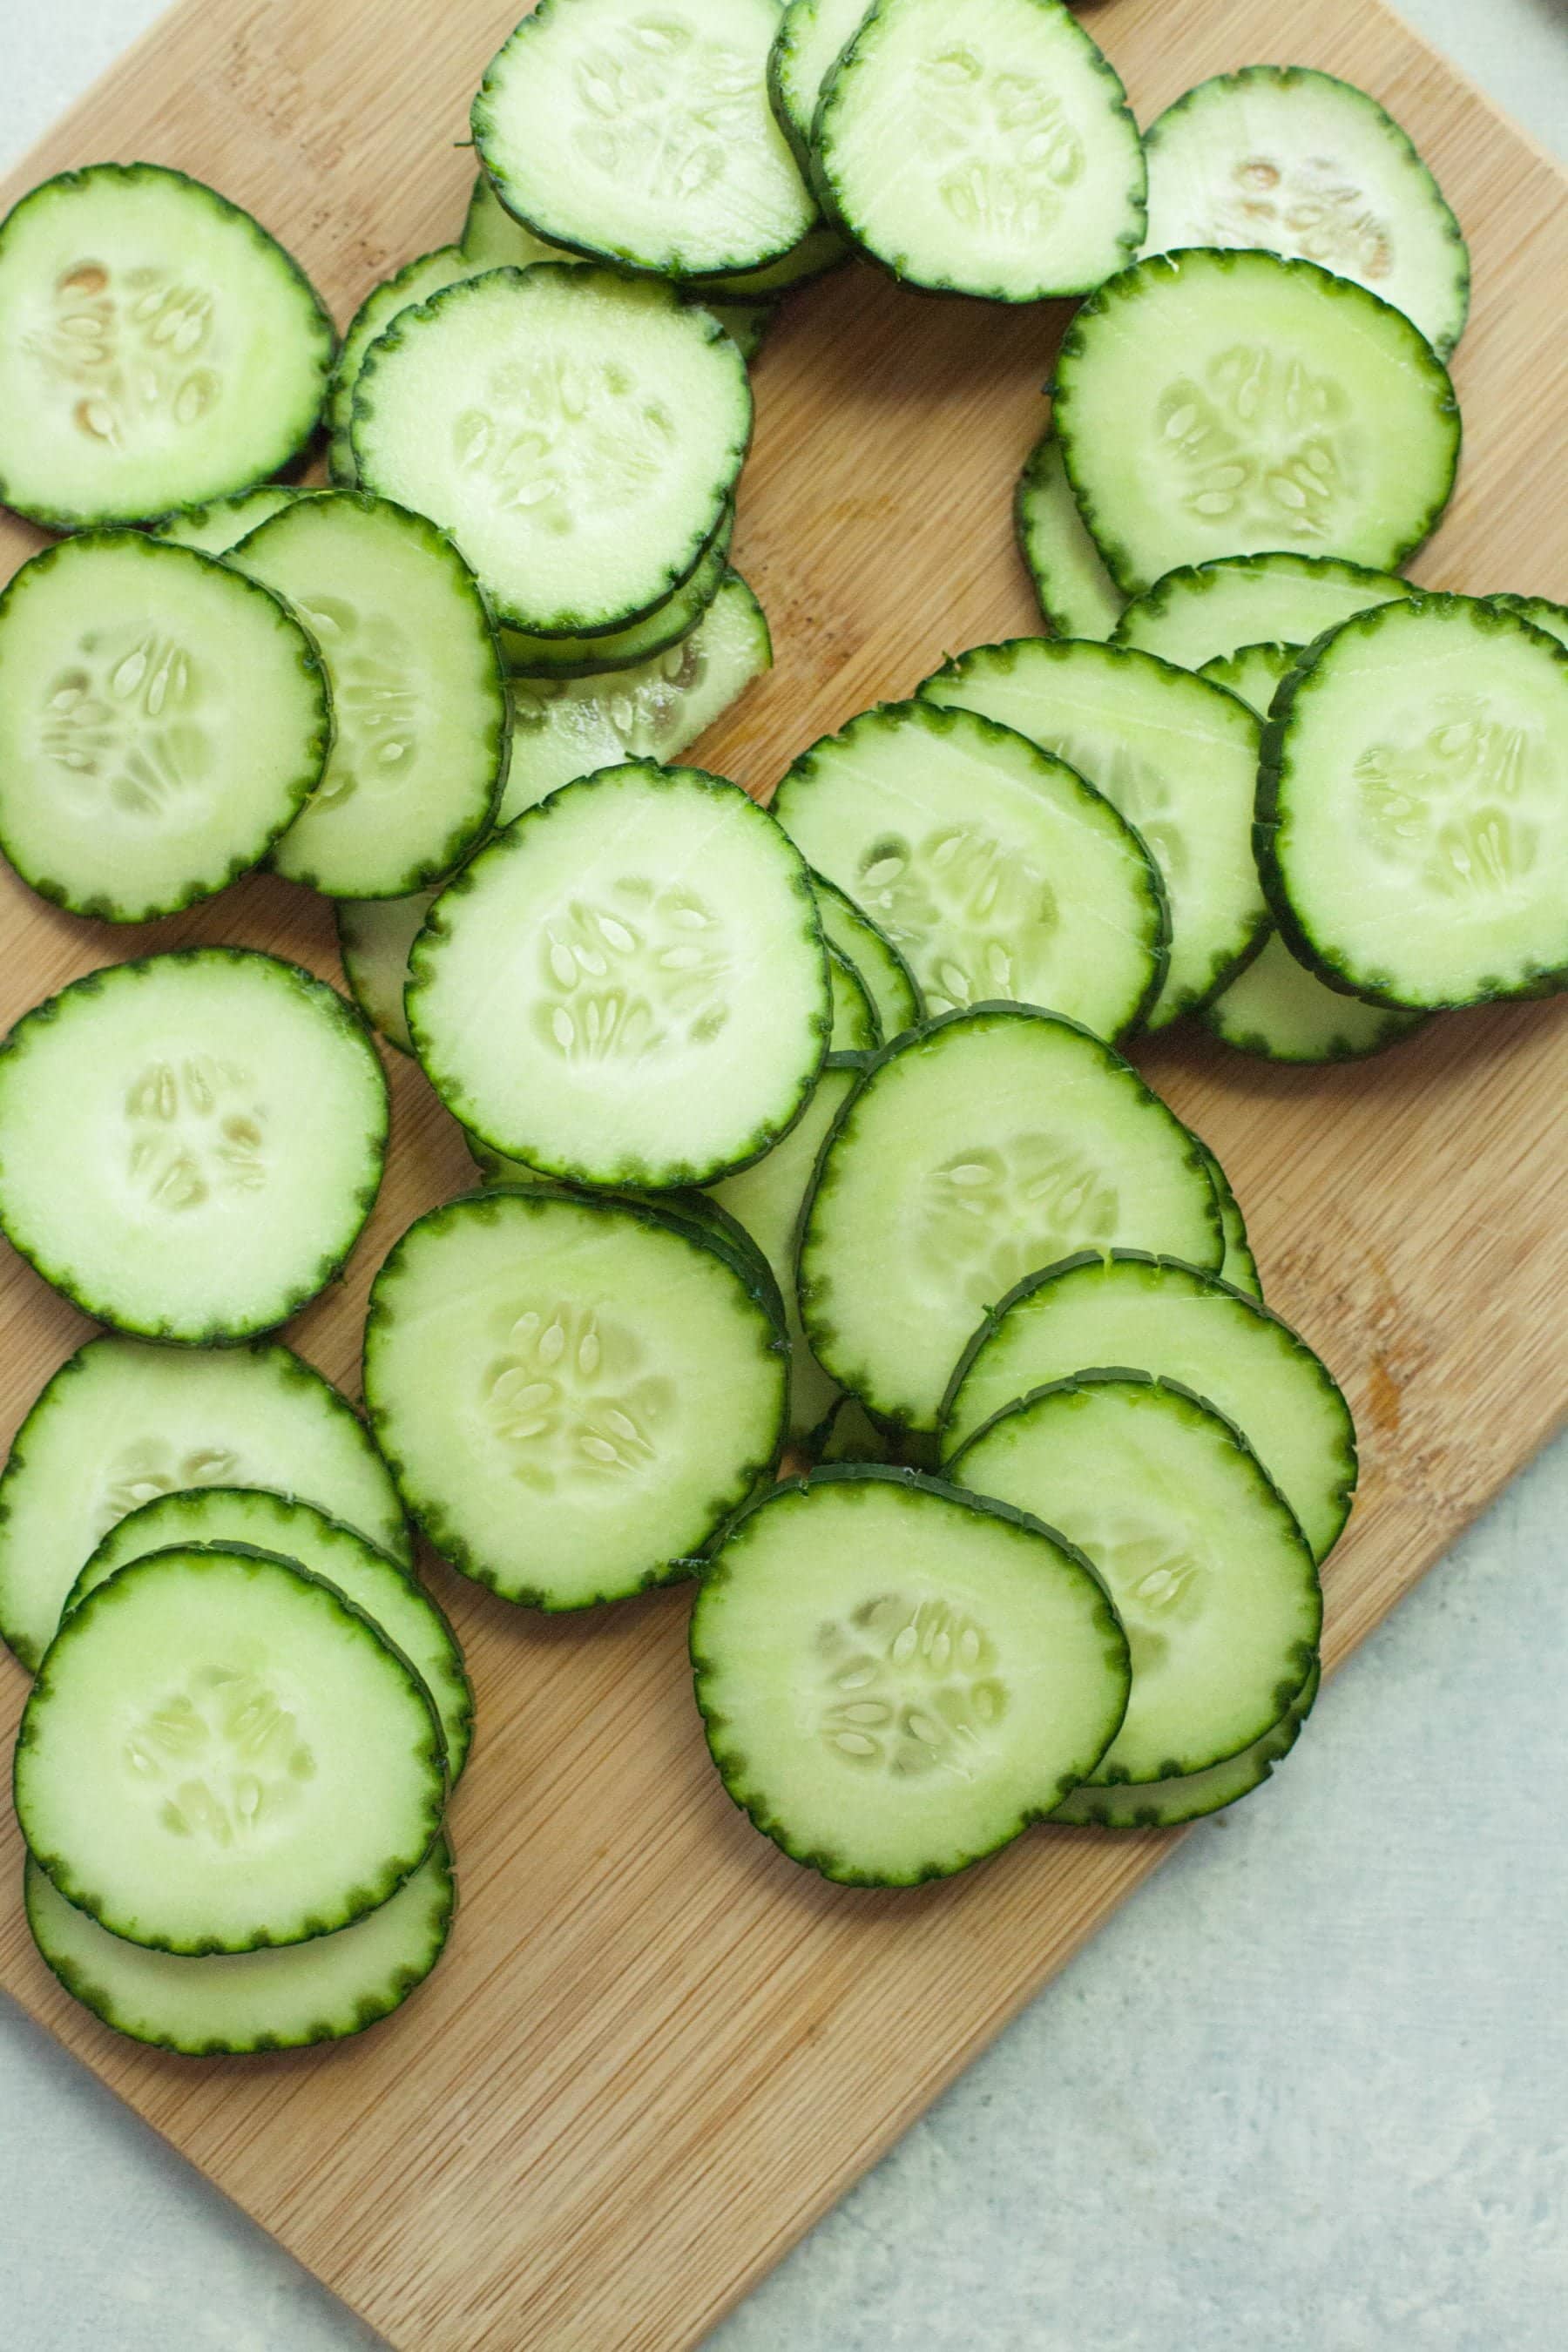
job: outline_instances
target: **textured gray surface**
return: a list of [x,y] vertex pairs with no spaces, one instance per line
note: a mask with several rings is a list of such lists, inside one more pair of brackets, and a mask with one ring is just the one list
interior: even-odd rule
[[[1247,1805],[1205,1827],[711,2339],[710,2352],[1554,2352],[1568,2340],[1568,2040],[1563,2033],[1568,1870],[1559,1792],[1568,1781],[1568,1441],[1536,1465],[1345,1671],[1284,1773]],[[375,2340],[50,2042],[0,2000],[0,2110],[7,2157],[0,2218],[0,2347],[16,2352],[348,2352]],[[1568,149],[1568,5],[1560,0],[1405,0],[1405,12],[1545,142]],[[7,32],[0,157],[18,153],[158,11],[148,0],[59,0]],[[1113,48],[1114,6],[1098,13]]]

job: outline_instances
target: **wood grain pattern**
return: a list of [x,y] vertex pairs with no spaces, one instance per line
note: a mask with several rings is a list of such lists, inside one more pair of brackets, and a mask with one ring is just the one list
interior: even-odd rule
[[[1037,1832],[963,1883],[895,1897],[828,1889],[784,1862],[734,1813],[707,1767],[683,1664],[684,1597],[667,1593],[584,1623],[541,1623],[436,1570],[479,1686],[479,1746],[455,1811],[464,1905],[449,1958],[400,2021],[334,2053],[226,2064],[184,2063],[120,2044],[73,2007],[35,1960],[20,1917],[18,1843],[6,1809],[0,1843],[0,1980],[180,2147],[406,2352],[668,2352],[692,2344],[1169,1850],[1158,1840]],[[1271,1300],[1316,1339],[1348,1384],[1366,1441],[1363,1504],[1330,1573],[1329,1658],[1356,1643],[1554,1426],[1568,1397],[1567,1004],[1457,1017],[1380,1064],[1335,1075],[1264,1071],[1198,1042],[1161,1042],[1145,1065],[1222,1154],[1250,1214]],[[763,790],[802,746],[872,699],[905,692],[946,652],[1035,625],[1007,524],[1012,478],[1033,436],[1060,317],[926,301],[857,269],[799,298],[760,362],[758,445],[745,480],[737,554],[774,623],[777,670],[702,747],[706,762]],[[466,97],[513,13],[505,0],[390,9],[374,0],[184,0],[49,137],[6,192],[71,163],[144,156],[189,167],[255,210],[300,254],[342,320],[384,268],[456,233],[468,177]],[[1321,0],[1290,19],[1289,51],[1378,91],[1427,152],[1473,239],[1479,305],[1457,364],[1468,445],[1459,497],[1416,572],[1434,584],[1568,594],[1568,507],[1553,494],[1567,394],[1568,212],[1561,177],[1390,15],[1365,0]],[[229,939],[281,949],[336,976],[325,910],[303,894],[265,880],[134,940],[53,913],[4,877],[0,1015],[6,1021],[75,972],[157,941]],[[408,1217],[465,1180],[458,1135],[413,1070],[397,1068],[394,1173],[346,1281],[290,1335],[331,1374],[352,1384],[368,1276]],[[1269,0],[1110,0],[1092,14],[1143,119],[1203,75],[1281,48]],[[0,1413],[6,1430],[84,1327],[9,1256],[0,1265]],[[24,1687],[0,1669],[0,1734],[10,1735]],[[36,541],[11,525],[0,531],[6,571]]]

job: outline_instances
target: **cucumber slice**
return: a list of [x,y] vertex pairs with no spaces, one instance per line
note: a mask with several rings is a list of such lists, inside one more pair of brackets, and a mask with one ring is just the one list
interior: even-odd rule
[[278,484],[268,484],[197,507],[178,510],[152,526],[150,536],[215,556],[225,554],[250,532],[308,492]]
[[926,1017],[923,1000],[906,959],[887,934],[834,884],[814,872],[810,879],[825,939],[853,964],[872,1002],[883,1036],[889,1039],[903,1034]]
[[1300,646],[1372,605],[1409,597],[1415,591],[1400,577],[1331,558],[1273,551],[1178,567],[1125,608],[1112,640],[1194,670],[1266,639]]
[[[1193,250],[1145,259],[1108,282],[1074,316],[1058,355],[1053,413],[1068,473],[1082,516],[1117,583],[1133,598],[1174,567],[1222,556],[1276,549],[1333,555],[1392,572],[1425,541],[1448,502],[1459,457],[1459,413],[1448,373],[1411,320],[1352,280],[1258,250]],[[1258,614],[1246,638],[1291,634]]]
[[1040,1391],[988,1423],[948,1468],[955,1483],[1044,1517],[1083,1549],[1109,1587],[1131,1643],[1133,1689],[1118,1738],[1089,1779],[1101,1784],[1157,1781],[1205,1770],[1258,1741],[1295,1699],[1316,1659],[1322,1597],[1311,1552],[1288,1507],[1236,1429],[1184,1388],[1133,1371],[1088,1372]]
[[520,24],[488,66],[470,117],[478,154],[504,205],[540,236],[624,267],[686,278],[753,270],[791,253],[816,224],[816,209],[768,104],[767,57],[778,23],[777,0],[666,0],[656,16],[643,0],[549,0]]
[[1141,141],[1119,76],[1089,35],[1058,0],[966,0],[959,23],[949,0],[879,0],[826,80],[811,138],[816,187],[830,221],[900,278],[921,287],[1016,303],[1089,291],[1135,254],[1144,235],[1146,175]]
[[1026,1275],[1086,1246],[1133,1245],[1181,1257],[1208,1271],[1218,1268],[1224,1246],[1215,1199],[1195,1140],[1125,1062],[1082,1027],[1029,1008],[993,1004],[933,1022],[880,1056],[840,1117],[824,1150],[804,1225],[800,1266],[801,1317],[813,1349],[828,1371],[881,1418],[900,1427],[935,1430],[952,1366],[978,1318]]
[[650,614],[622,631],[590,636],[545,636],[508,629],[499,632],[502,656],[508,673],[538,678],[581,677],[624,670],[651,658],[687,639],[701,621],[728,575],[727,557],[733,529],[733,507],[727,509],[712,542],[704,552],[688,581]]
[[830,944],[827,949],[832,1013],[829,1052],[862,1054],[877,1050],[883,1043],[880,1026],[874,1004],[859,971],[843,952]]
[[0,1485],[0,1633],[25,1667],[36,1668],[58,1628],[66,1599],[88,1555],[124,1516],[171,1493],[207,1485],[271,1486],[310,1500],[405,1565],[412,1560],[412,1547],[390,1475],[349,1403],[317,1372],[285,1347],[268,1343],[213,1350],[174,1349],[102,1335],[89,1341],[51,1377],[18,1430]]
[[1277,932],[1271,933],[1261,952],[1200,1015],[1206,1028],[1234,1049],[1282,1065],[1318,1065],[1364,1057],[1391,1046],[1425,1025],[1427,1014],[1369,1003],[1330,987],[1295,959]]
[[754,360],[774,320],[774,311],[770,304],[723,302],[710,299],[704,305],[734,343],[748,365]]
[[1568,975],[1568,651],[1526,622],[1481,601],[1426,593],[1362,614],[1310,647],[1281,689],[1266,733],[1258,808],[1257,848],[1266,890],[1287,946],[1320,977],[1375,1002],[1425,1010],[1542,992]]
[[393,1249],[374,1286],[365,1339],[365,1390],[371,1422],[409,1507],[444,1558],[506,1599],[552,1611],[582,1608],[687,1575],[718,1528],[768,1473],[782,1442],[787,1402],[784,1339],[758,1286],[697,1228],[626,1202],[512,1189],[471,1196],[421,1218]]
[[447,1791],[439,1730],[423,1685],[364,1614],[318,1578],[268,1553],[184,1545],[133,1562],[82,1601],[63,1623],[40,1668],[18,1730],[14,1785],[17,1820],[31,1853],[67,1900],[112,1933],[159,1950],[201,1954],[296,1944],[346,1925],[389,1898],[426,1856],[438,1832]]
[[0,501],[52,530],[142,520],[247,488],[282,468],[311,436],[335,347],[331,320],[296,263],[256,221],[205,184],[160,165],[102,163],[60,174],[28,192],[0,224]]
[[278,599],[206,555],[129,531],[86,534],[46,549],[22,566],[0,599],[0,849],[39,895],[79,914],[129,924],[178,910],[221,889],[264,856],[319,782],[331,740],[331,703],[315,646]]
[[844,51],[869,15],[871,0],[786,0],[770,55],[768,73],[769,93],[775,115],[804,170],[810,172],[812,131],[824,89]]
[[404,1006],[410,951],[439,888],[435,887],[407,896],[385,900],[350,900],[339,902],[334,910],[340,955],[350,992],[365,1020],[399,1051],[413,1056],[415,1049]]
[[[338,354],[328,394],[324,420],[330,436],[329,471],[334,484],[353,488],[357,478],[351,435],[354,390],[370,348],[401,311],[447,286],[478,274],[486,264],[474,262],[458,246],[446,246],[413,259],[371,289],[350,322]],[[542,251],[529,259],[563,257]]]
[[785,294],[797,289],[845,264],[849,250],[835,231],[820,221],[786,255],[758,268],[692,281],[691,293],[721,312],[732,306],[774,306]]
[[107,2025],[129,2038],[186,2055],[209,2056],[300,2047],[354,2035],[396,2010],[431,1972],[446,1944],[457,1902],[451,1853],[440,1839],[422,1864],[388,1901],[348,1927],[279,1949],[196,1957],[152,1951],[111,1935],[66,1901],[35,1862],[26,1865],[25,1901],[28,1924],[40,1955],[68,1992]]
[[1062,761],[985,719],[925,699],[872,709],[801,755],[781,782],[771,806],[811,865],[860,904],[908,958],[929,1007],[937,1013],[1000,996],[1049,1007],[1110,1037],[1131,1026],[1156,995],[1164,972],[1167,919],[1159,877],[1143,843],[1103,796]]
[[1252,854],[1251,829],[1260,737],[1257,718],[1236,698],[1168,664],[1109,645],[1033,638],[978,648],[951,662],[921,688],[921,699],[970,709],[1022,734],[1084,776],[1134,827],[1160,868],[1170,909],[1169,959],[1160,989],[1144,1015],[1147,1026],[1159,1030],[1214,992],[1256,948],[1268,918]]
[[1027,460],[1017,485],[1015,519],[1019,547],[1033,582],[1044,618],[1054,634],[1061,637],[1103,641],[1111,635],[1125,604],[1079,515],[1054,432],[1047,428]]
[[710,1187],[710,1197],[731,1214],[761,1249],[777,1282],[783,1299],[791,1360],[789,1435],[795,1442],[806,1438],[824,1423],[840,1391],[813,1356],[801,1324],[795,1282],[795,1260],[803,1213],[826,1135],[866,1066],[860,1057],[836,1057],[826,1066],[803,1115],[772,1151],[749,1168]]
[[1259,247],[1314,262],[1370,289],[1410,317],[1445,358],[1462,334],[1469,301],[1470,263],[1459,224],[1410,139],[1369,93],[1331,75],[1300,66],[1254,65],[1200,83],[1154,121],[1144,136],[1149,172],[1147,253],[1192,247]]
[[770,635],[761,607],[744,582],[731,570],[692,635],[668,651],[609,677],[572,683],[513,680],[510,694],[513,735],[510,766],[498,821],[503,824],[563,785],[606,766],[641,758],[672,762],[689,749],[773,660]]
[[639,1190],[697,1185],[764,1153],[796,1118],[821,1068],[830,1020],[826,957],[804,865],[778,826],[737,786],[699,772],[639,761],[606,770],[560,791],[498,834],[438,898],[414,947],[405,1005],[421,1062],[449,1110],[491,1148],[559,1177]]
[[1195,1134],[1193,1139],[1200,1154],[1218,1203],[1224,1239],[1224,1255],[1219,1269],[1220,1278],[1230,1286],[1261,1302],[1264,1293],[1243,1212],[1218,1159]]
[[1238,1428],[1289,1503],[1318,1561],[1327,1557],[1349,1517],[1357,1475],[1356,1433],[1344,1398],[1322,1361],[1288,1325],[1215,1276],[1169,1260],[1120,1250],[1085,1254],[1026,1278],[991,1311],[963,1353],[951,1382],[942,1419],[942,1454],[949,1461],[981,1427],[1024,1396],[1095,1365],[1123,1365],[1175,1381],[1205,1400]]
[[229,561],[300,614],[318,643],[329,678],[337,731],[321,782],[274,849],[272,864],[286,877],[340,898],[389,898],[445,877],[487,826],[505,781],[509,740],[508,702],[494,628],[473,575],[457,550],[425,517],[362,493],[338,492],[300,500],[243,541]]
[[1009,1843],[1089,1774],[1113,1738],[1129,1702],[1128,1646],[1100,1582],[1079,1553],[1036,1521],[909,1473],[860,1467],[825,1471],[774,1489],[733,1526],[707,1570],[693,1609],[690,1639],[697,1697],[710,1753],[731,1796],[787,1855],[843,1884],[904,1885],[954,1873]]
[[1072,1791],[1052,1817],[1053,1824],[1122,1829],[1172,1827],[1209,1815],[1238,1801],[1262,1784],[1294,1745],[1317,1697],[1321,1671],[1315,1663],[1298,1697],[1270,1729],[1241,1753],[1201,1773],[1140,1786],[1097,1787],[1086,1784]]
[[465,1766],[472,1738],[473,1697],[457,1637],[443,1612],[402,1563],[378,1549],[360,1534],[310,1505],[274,1491],[206,1484],[192,1490],[161,1495],[129,1513],[109,1530],[84,1566],[64,1603],[64,1616],[121,1568],[158,1551],[195,1546],[259,1549],[287,1559],[322,1579],[365,1614],[416,1672],[433,1702],[441,1727],[448,1779],[455,1783]]
[[816,1448],[816,1457],[822,1464],[898,1465],[897,1444],[880,1425],[874,1422],[858,1400],[840,1393],[820,1431]]
[[1294,664],[1299,647],[1277,643],[1246,645],[1232,655],[1204,663],[1197,675],[1236,695],[1262,719],[1267,719],[1273,697],[1280,682]]
[[45,1280],[97,1319],[142,1335],[191,1343],[244,1337],[283,1322],[335,1276],[359,1236],[380,1186],[387,1139],[389,1100],[381,1065],[360,1022],[337,993],[299,967],[252,950],[214,948],[180,950],[88,974],[21,1018],[0,1046],[0,1228]]
[[1504,593],[1490,597],[1486,601],[1543,631],[1568,648],[1568,608],[1540,597],[1529,597]]
[[578,266],[542,265],[524,272],[493,271],[449,287],[398,316],[368,352],[355,390],[352,435],[355,466],[364,487],[426,514],[455,539],[507,625],[542,634],[607,634],[643,615],[685,582],[720,524],[750,441],[752,400],[743,359],[710,313],[682,302],[671,289]]
[[482,171],[475,180],[458,245],[465,257],[477,270],[505,267],[523,268],[542,261],[571,261],[577,257],[534,236],[502,203]]

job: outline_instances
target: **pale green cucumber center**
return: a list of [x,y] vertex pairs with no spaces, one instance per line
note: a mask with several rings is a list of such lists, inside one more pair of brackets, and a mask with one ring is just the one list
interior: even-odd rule
[[897,1783],[947,1773],[973,1778],[1015,1703],[995,1641],[979,1616],[913,1581],[907,1590],[895,1587],[817,1623],[800,1671],[797,1686],[807,1698],[813,1731],[821,1748],[852,1777],[873,1776]]

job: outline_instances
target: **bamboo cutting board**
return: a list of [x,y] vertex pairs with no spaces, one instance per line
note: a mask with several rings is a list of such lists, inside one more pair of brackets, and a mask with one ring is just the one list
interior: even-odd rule
[[[68,2001],[34,1957],[22,1921],[15,1823],[0,1822],[0,1983],[405,2352],[671,2352],[692,2344],[1076,1948],[1168,1848],[1158,1840],[1037,1832],[962,1883],[896,1895],[830,1889],[780,1858],[732,1810],[707,1765],[684,1669],[685,1596],[668,1592],[582,1622],[542,1622],[434,1570],[467,1643],[480,1707],[478,1755],[454,1810],[464,1903],[448,1958],[402,2018],[337,2051],[225,2063],[183,2062],[118,2042]],[[1329,1659],[1354,1645],[1550,1432],[1568,1402],[1567,1003],[1453,1018],[1380,1063],[1338,1074],[1264,1070],[1197,1043],[1161,1043],[1145,1066],[1222,1154],[1251,1219],[1271,1301],[1322,1347],[1349,1389],[1365,1440],[1363,1502],[1330,1574]],[[1009,538],[1008,502],[1061,318],[923,300],[853,269],[796,299],[760,362],[757,449],[745,478],[737,555],[773,622],[777,669],[701,747],[705,763],[766,789],[798,749],[874,698],[905,693],[947,651],[1036,625]],[[468,176],[466,100],[514,13],[506,0],[387,7],[382,0],[184,0],[14,175],[5,202],[48,171],[106,157],[182,164],[257,212],[300,256],[342,320],[384,269],[458,232]],[[1372,0],[1320,0],[1292,19],[1289,53],[1377,91],[1428,153],[1472,240],[1479,302],[1457,365],[1468,446],[1460,495],[1417,573],[1434,584],[1568,595],[1568,506],[1556,495],[1567,391],[1568,212],[1562,178]],[[129,937],[47,909],[6,876],[0,882],[0,1021],[93,965],[184,939],[238,940],[337,971],[322,905],[276,882],[252,881],[200,912]],[[415,1071],[397,1066],[393,1171],[347,1280],[289,1333],[329,1374],[352,1384],[369,1276],[411,1215],[469,1181],[458,1134]],[[1092,12],[1142,120],[1206,73],[1280,52],[1272,0],[1110,0]],[[0,1263],[0,1412],[6,1432],[86,1327],[12,1256]],[[25,1685],[0,1666],[0,1734],[9,1740]],[[5,524],[5,572],[37,542]]]

